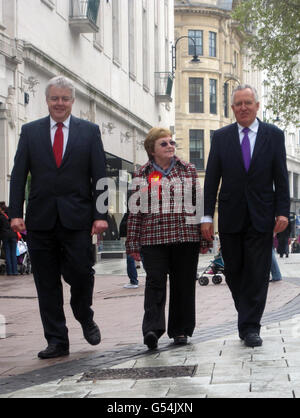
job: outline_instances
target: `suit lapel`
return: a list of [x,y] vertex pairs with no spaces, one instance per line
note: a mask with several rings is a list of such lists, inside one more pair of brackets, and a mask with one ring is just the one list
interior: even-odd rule
[[259,121],[259,126],[257,134],[254,148],[250,166],[249,170],[252,168],[255,163],[255,161],[257,157],[261,152],[262,147],[266,139],[266,134],[264,125]]
[[229,133],[231,141],[232,157],[236,157],[236,159],[241,167],[242,170],[245,170],[243,159],[240,142],[239,135],[238,127],[237,123],[232,124],[232,128]]

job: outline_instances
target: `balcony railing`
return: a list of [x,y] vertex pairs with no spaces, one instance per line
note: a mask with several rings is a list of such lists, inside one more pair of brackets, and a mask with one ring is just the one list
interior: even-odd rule
[[172,98],[173,78],[172,73],[168,72],[156,72],[155,75],[155,93],[156,101],[161,102],[172,102]]
[[97,26],[98,14],[99,10],[100,0],[70,0],[70,18],[69,20],[71,28],[81,33],[95,33],[99,31],[99,27]]

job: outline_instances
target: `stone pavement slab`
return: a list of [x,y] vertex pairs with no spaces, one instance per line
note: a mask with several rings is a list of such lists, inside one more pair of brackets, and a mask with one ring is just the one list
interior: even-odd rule
[[[245,347],[243,342],[237,338],[236,333],[217,339],[184,346],[161,352],[158,350],[150,354],[115,365],[111,369],[138,369],[146,365],[157,369],[162,364],[166,367],[185,364],[195,364],[196,371],[192,377],[146,379],[92,380],[86,381],[82,379],[84,373],[51,381],[43,384],[1,395],[1,398],[104,398],[158,398],[162,399],[179,398],[294,398],[300,397],[300,361],[295,365],[290,361],[298,357],[300,346],[299,334],[300,314],[290,319],[262,328],[263,346],[254,348]],[[288,337],[289,342],[293,341],[295,345],[287,353],[284,335]],[[280,335],[269,331],[275,329],[280,331]]]
[[[292,253],[289,259],[278,259],[285,280],[277,283],[271,283],[263,323],[264,346],[253,349],[246,348],[236,337],[236,315],[228,288],[224,282],[219,285],[197,286],[197,327],[190,344],[179,349],[171,345],[166,335],[160,341],[158,352],[149,354],[142,343],[141,328],[143,308],[144,272],[139,270],[140,287],[136,289],[122,289],[127,280],[125,259],[96,265],[96,280],[94,304],[95,317],[101,328],[103,340],[100,346],[91,347],[83,339],[80,326],[74,319],[70,310],[68,285],[64,285],[66,314],[71,342],[71,357],[46,361],[37,360],[36,354],[44,345],[35,291],[32,277],[10,278],[0,277],[0,313],[5,319],[6,334],[0,341],[0,393],[2,397],[149,397],[187,397],[261,397],[263,392],[270,397],[299,397],[300,367],[299,352],[300,338],[299,304],[300,284],[299,273],[300,255]],[[115,381],[80,382],[82,374],[98,367],[148,367],[196,365],[194,376],[148,381],[137,380],[128,382],[123,379]],[[199,270],[204,269],[213,256],[200,256]]]

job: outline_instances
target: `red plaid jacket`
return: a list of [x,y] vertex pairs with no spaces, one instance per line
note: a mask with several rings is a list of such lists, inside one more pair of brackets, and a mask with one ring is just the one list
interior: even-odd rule
[[[155,171],[150,160],[136,172],[133,182],[137,181],[142,183],[134,192],[129,200],[129,216],[127,226],[126,252],[129,254],[140,252],[141,246],[145,246],[161,244],[192,242],[200,242],[201,249],[208,248],[212,245],[201,237],[200,224],[201,213],[197,213],[197,218],[195,218],[195,213],[196,193],[200,193],[200,187],[197,172],[194,165],[185,162],[176,157],[176,163],[168,176],[162,179],[162,184],[169,184],[169,187],[161,187],[159,194],[157,188],[151,189],[148,178]],[[135,209],[131,206],[134,202],[136,204]],[[151,193],[154,193],[155,199],[153,199]]]

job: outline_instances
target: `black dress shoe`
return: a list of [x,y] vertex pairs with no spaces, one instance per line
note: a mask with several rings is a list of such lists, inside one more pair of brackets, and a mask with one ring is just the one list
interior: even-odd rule
[[158,339],[156,333],[152,331],[149,331],[144,337],[144,344],[146,344],[150,350],[158,348],[157,347]]
[[42,359],[48,359],[65,356],[69,355],[69,346],[65,344],[52,344],[50,343],[46,349],[38,353],[38,357]]
[[249,333],[244,336],[244,342],[246,346],[251,347],[256,347],[261,346],[263,341],[259,335],[258,333],[252,332],[254,333]]
[[176,336],[178,337],[174,337],[174,344],[177,345],[183,345],[187,344],[187,336]]
[[89,344],[94,345],[98,345],[101,341],[101,336],[99,328],[95,322],[93,321],[90,322],[81,324],[82,325],[83,333],[84,337]]

